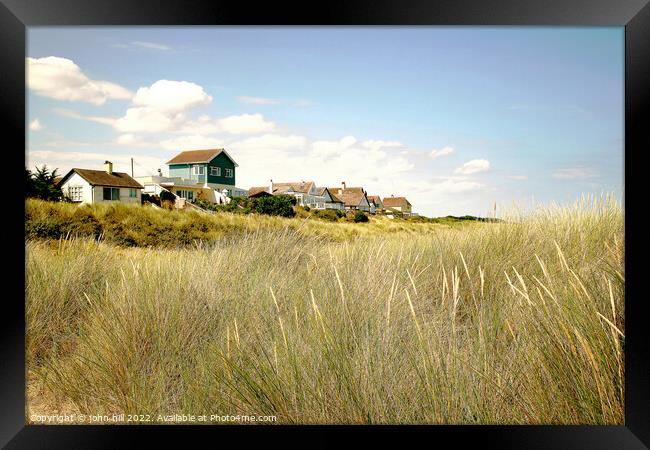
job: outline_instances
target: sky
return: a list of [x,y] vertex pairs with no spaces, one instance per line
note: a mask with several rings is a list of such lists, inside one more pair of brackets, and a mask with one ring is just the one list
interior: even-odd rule
[[370,195],[407,197],[416,212],[429,216],[492,214],[495,201],[499,212],[514,207],[570,202],[586,194],[623,196],[624,116],[624,27],[203,27],[29,27],[27,39],[27,168],[45,164],[64,173],[73,167],[101,169],[105,160],[112,160],[115,170],[131,173],[130,158],[134,157],[134,176],[156,174],[158,167],[167,175],[166,161],[182,150],[225,147],[238,164],[236,186],[245,189],[274,182],[313,180],[320,186],[363,186]]

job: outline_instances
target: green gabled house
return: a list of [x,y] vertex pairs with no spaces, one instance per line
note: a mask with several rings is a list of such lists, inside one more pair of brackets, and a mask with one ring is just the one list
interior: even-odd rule
[[191,180],[198,184],[218,190],[227,189],[231,194],[235,187],[236,175],[236,168],[238,165],[225,149],[207,149],[205,150],[199,150],[183,151],[170,160],[166,163],[169,167],[169,177],[177,177],[186,180]]

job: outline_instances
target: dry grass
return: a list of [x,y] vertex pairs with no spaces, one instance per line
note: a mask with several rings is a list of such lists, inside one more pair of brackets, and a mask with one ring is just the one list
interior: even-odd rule
[[216,242],[225,238],[239,238],[251,232],[292,230],[301,236],[314,236],[337,242],[347,241],[362,237],[400,233],[410,235],[436,232],[442,229],[461,228],[472,224],[450,222],[446,224],[430,223],[412,223],[402,220],[393,220],[382,217],[372,217],[369,223],[360,224],[345,222],[333,223],[313,218],[289,218],[252,214],[237,214],[222,212],[212,215],[194,211],[168,211],[145,206],[116,203],[86,205],[47,202],[30,198],[26,203],[25,220],[25,230],[27,239],[54,239],[76,237],[100,239],[107,243],[123,246],[170,248],[190,247],[198,243]]
[[[414,228],[398,233],[361,232],[339,242],[332,239],[345,224],[317,223],[325,232],[304,233],[304,228],[259,226],[191,249],[122,248],[93,240],[27,241],[27,353],[30,377],[45,391],[33,390],[29,402],[35,406],[43,394],[86,414],[138,413],[143,414],[239,414],[276,415],[280,423],[377,423],[622,424],[624,415],[624,317],[623,214],[620,206],[609,198],[584,201],[569,208],[551,208],[526,219],[458,228]],[[276,218],[246,218],[250,223]]]

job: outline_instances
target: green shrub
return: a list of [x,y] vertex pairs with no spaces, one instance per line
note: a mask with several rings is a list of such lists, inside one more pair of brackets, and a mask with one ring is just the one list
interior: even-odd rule
[[354,215],[354,222],[357,223],[368,222],[369,220],[368,216],[362,211],[356,211]]
[[253,211],[261,214],[272,215],[284,217],[295,217],[295,212],[293,208],[296,201],[295,197],[286,195],[277,195],[279,196],[263,197],[253,199]]

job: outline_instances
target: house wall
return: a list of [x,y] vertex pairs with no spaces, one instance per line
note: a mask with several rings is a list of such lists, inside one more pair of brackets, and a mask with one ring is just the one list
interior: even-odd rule
[[410,205],[406,204],[407,205],[397,206],[391,207],[391,209],[402,212],[404,214],[410,214],[412,209]]
[[[173,164],[169,165],[169,177],[178,177],[189,180],[192,180],[198,183],[207,183],[211,185],[221,185],[230,188],[235,185],[236,179],[236,169],[235,165],[224,153],[220,153],[208,163],[196,164]],[[200,175],[194,174],[193,166],[200,166],[204,167],[204,175]],[[211,175],[211,167],[219,167],[221,171],[219,175]],[[226,169],[232,169],[232,177],[226,177]]]
[[92,186],[83,178],[77,173],[73,173],[65,182],[61,187],[62,192],[65,196],[69,197],[69,188],[72,186],[82,186],[83,190],[82,199],[81,203],[92,203],[93,199],[93,195]]
[[[119,196],[119,201],[125,203],[130,203],[141,204],[141,189],[136,189],[136,197],[130,197],[130,188],[119,188],[120,191]],[[93,186],[92,189],[92,203],[112,202],[112,200],[103,200],[103,190],[104,186]]]
[[[172,165],[169,165],[169,177],[179,177],[183,179],[192,180],[198,183],[206,183],[206,178],[205,171],[207,167],[207,164],[176,164]],[[204,175],[195,175],[193,172],[193,166],[204,166]]]
[[[73,173],[65,182],[61,187],[63,194],[68,197],[70,196],[69,191],[70,187],[77,186],[82,186],[82,198],[81,203],[99,203],[104,202],[103,197],[103,186],[92,186],[83,178],[78,173]],[[141,189],[136,189],[136,197],[130,197],[130,188],[120,188],[120,202],[129,203],[141,203]]]
[[[236,168],[234,164],[224,153],[220,153],[207,164],[208,183],[215,184],[219,184],[233,186],[236,184]],[[211,175],[211,167],[217,167],[221,168],[221,176]],[[225,169],[232,169],[232,177],[226,177]]]

